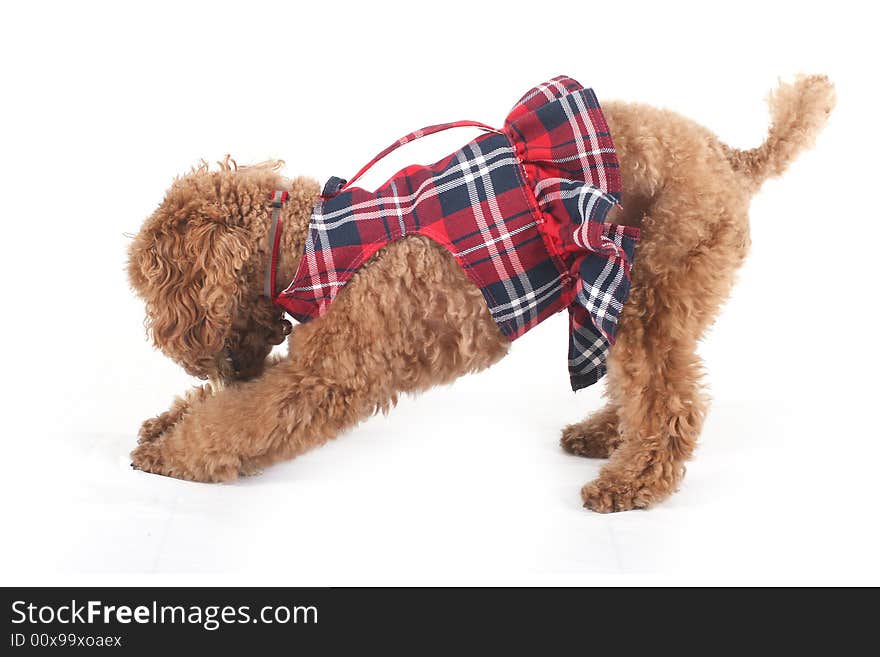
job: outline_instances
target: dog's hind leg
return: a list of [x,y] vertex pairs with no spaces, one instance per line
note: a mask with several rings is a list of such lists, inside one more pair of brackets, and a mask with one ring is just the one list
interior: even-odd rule
[[226,481],[281,460],[292,458],[330,439],[378,411],[391,407],[400,392],[416,392],[486,367],[504,356],[509,346],[488,311],[481,294],[446,250],[426,238],[412,237],[387,246],[355,275],[324,316],[296,328],[290,336],[290,356],[253,380],[232,385],[191,405],[177,424],[155,441],[142,443],[132,454],[134,468],[197,481]]
[[621,439],[609,462],[601,471],[599,478],[582,489],[582,499],[588,508],[602,512],[618,511],[647,507],[674,492],[684,473],[684,464],[695,448],[707,407],[700,387],[700,362],[694,352],[695,341],[685,340],[648,344],[623,331],[609,358],[610,393],[619,405]]
[[[634,264],[632,293],[622,313],[616,341],[609,353],[607,394],[612,408],[617,408],[621,442],[601,471],[598,479],[582,488],[582,498],[586,507],[603,512],[647,507],[675,491],[685,471],[684,464],[694,451],[707,407],[702,388],[700,360],[696,354],[697,342],[731,289],[733,277],[748,248],[747,211],[739,198],[730,199],[729,206],[701,207],[699,203],[682,195],[683,202],[678,204],[660,201],[646,221],[648,244],[658,244],[659,237],[649,231],[672,231],[671,222],[678,221],[678,245],[668,240],[659,248],[645,248]],[[700,229],[688,245],[684,240],[688,226]],[[713,218],[705,222],[698,213]]]

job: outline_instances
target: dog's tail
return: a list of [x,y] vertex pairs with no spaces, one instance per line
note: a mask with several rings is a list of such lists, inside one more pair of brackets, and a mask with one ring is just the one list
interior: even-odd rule
[[750,187],[757,189],[767,178],[780,175],[802,151],[810,147],[825,124],[835,104],[836,98],[834,87],[830,80],[824,75],[797,76],[793,84],[782,84],[767,97],[772,119],[767,138],[761,146],[750,150],[738,150],[722,145],[728,159],[735,170],[744,174]]

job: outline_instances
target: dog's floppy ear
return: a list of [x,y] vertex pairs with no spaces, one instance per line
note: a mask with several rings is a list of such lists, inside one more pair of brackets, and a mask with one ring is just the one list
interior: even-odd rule
[[242,293],[239,273],[251,254],[247,229],[234,224],[221,204],[204,201],[190,193],[179,199],[181,190],[173,188],[164,203],[145,224],[130,246],[128,270],[130,283],[146,302],[147,328],[155,345],[195,376],[206,377],[211,373],[215,357],[223,348],[225,338],[231,326],[233,313]]

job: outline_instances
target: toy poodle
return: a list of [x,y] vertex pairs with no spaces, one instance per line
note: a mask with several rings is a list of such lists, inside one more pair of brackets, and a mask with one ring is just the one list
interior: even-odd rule
[[[214,172],[204,164],[176,180],[129,246],[128,274],[131,285],[146,304],[147,329],[155,345],[190,374],[210,381],[175,400],[169,410],[142,423],[132,465],[139,470],[195,481],[225,482],[313,449],[380,410],[389,411],[401,393],[421,391],[491,366],[508,353],[512,337],[492,306],[487,289],[451,247],[429,231],[397,233],[361,253],[366,256],[333,291],[331,303],[293,327],[284,314],[305,257],[315,260],[314,229],[316,208],[346,194],[344,181],[333,179],[330,191],[309,178],[284,179],[278,161],[240,167],[228,156]],[[723,145],[712,132],[675,113],[638,103],[603,102],[600,116],[587,106],[583,114],[608,121],[596,134],[613,137],[613,148],[596,148],[605,171],[619,177],[623,200],[605,187],[595,197],[608,205],[599,221],[639,240],[630,264],[613,234],[596,232],[609,248],[602,263],[624,263],[615,280],[627,281],[628,296],[613,318],[614,332],[594,331],[602,351],[594,378],[606,373],[605,407],[562,430],[561,446],[571,454],[608,460],[598,477],[580,490],[584,506],[602,513],[650,507],[678,488],[707,412],[696,345],[729,293],[750,245],[748,213],[750,200],[767,178],[781,174],[801,151],[811,145],[834,106],[834,88],[824,76],[802,76],[770,94],[772,121],[765,143],[749,151]],[[288,339],[286,357],[269,356],[271,349]],[[562,304],[578,300],[561,292]],[[574,345],[578,317],[572,312]],[[500,130],[485,137],[507,139]],[[544,130],[557,129],[545,118]],[[525,168],[519,181],[531,179]],[[555,198],[566,199],[561,186]]]

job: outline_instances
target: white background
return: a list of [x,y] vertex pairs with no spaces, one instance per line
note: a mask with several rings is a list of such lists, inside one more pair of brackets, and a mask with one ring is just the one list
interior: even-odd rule
[[[128,583],[381,584],[796,583],[878,584],[877,477],[880,445],[877,427],[877,179],[876,26],[856,3],[711,3],[689,7],[669,3],[455,3],[436,3],[229,3],[5,3],[0,11],[0,179],[2,183],[2,447],[0,573],[3,584]],[[324,448],[231,485],[199,485],[131,471],[128,456],[141,421],[165,409],[192,381],[145,341],[142,304],[132,296],[123,272],[127,239],[156,206],[172,179],[202,157],[215,161],[230,151],[241,163],[280,156],[289,175],[348,176],[391,140],[422,125],[465,118],[500,124],[511,104],[533,84],[563,72],[596,89],[600,99],[620,98],[670,107],[710,127],[732,146],[759,145],[767,129],[766,91],[798,71],[828,73],[838,85],[839,105],[815,149],[801,157],[781,180],[768,182],[752,204],[753,251],[729,303],[702,348],[714,403],[682,491],[653,510],[603,516],[581,509],[579,488],[596,475],[601,463],[566,455],[558,446],[559,428],[601,406],[601,385],[575,395],[567,388],[565,319],[558,315],[515,343],[510,358],[488,371],[402,403],[387,417],[376,417]],[[433,162],[471,137],[464,130],[414,144],[364,182],[376,184],[408,161]]]

